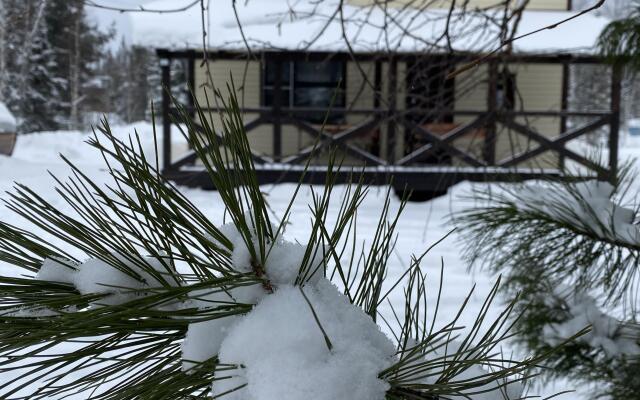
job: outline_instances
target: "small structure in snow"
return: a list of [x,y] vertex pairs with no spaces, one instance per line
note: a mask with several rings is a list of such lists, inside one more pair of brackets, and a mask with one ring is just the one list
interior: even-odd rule
[[5,105],[4,103],[0,102],[0,154],[11,155],[15,144],[16,138],[16,120],[15,118]]

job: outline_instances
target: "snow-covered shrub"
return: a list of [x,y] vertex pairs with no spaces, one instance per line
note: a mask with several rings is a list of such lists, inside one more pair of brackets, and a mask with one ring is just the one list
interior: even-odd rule
[[[335,221],[327,218],[337,172],[330,166],[324,189],[314,193],[310,211],[310,236],[305,243],[290,242],[285,231],[289,210],[278,222],[270,215],[258,183],[237,102],[232,98],[224,117],[221,141],[199,106],[201,133],[185,110],[181,110],[186,133],[223,200],[230,223],[216,226],[160,174],[141,152],[135,137],[128,145],[113,137],[106,122],[99,128],[102,135],[89,143],[104,153],[113,183],[106,188],[97,184],[70,163],[74,176],[67,181],[57,180],[61,195],[77,213],[66,216],[27,187],[18,185],[7,201],[10,209],[86,257],[78,258],[40,236],[0,222],[0,258],[34,277],[0,277],[0,361],[13,378],[0,380],[0,397],[59,398],[74,394],[94,399],[178,399],[213,396],[247,400],[322,399],[383,400],[483,399],[520,398],[529,368],[544,359],[536,355],[520,361],[505,357],[497,350],[510,331],[506,321],[515,306],[510,304],[496,321],[486,321],[486,306],[478,315],[477,323],[464,329],[454,314],[442,328],[428,323],[425,276],[421,264],[423,256],[412,256],[406,272],[397,280],[388,279],[387,264],[395,246],[397,221],[405,205],[392,212],[388,193],[374,237],[363,248],[355,236],[356,212],[368,190],[363,184],[349,185],[341,195]],[[381,332],[379,308],[397,289],[404,303],[394,305],[395,321],[382,320],[394,337]],[[486,302],[490,305],[497,292],[497,283]]]
[[[548,182],[505,187],[491,195],[479,192],[473,193],[478,206],[455,215],[454,219],[461,228],[468,249],[467,256],[471,263],[489,268],[505,277],[505,290],[510,296],[519,295],[522,301],[517,308],[519,317],[515,322],[519,342],[530,351],[550,351],[547,374],[569,377],[578,382],[596,383],[592,398],[630,399],[640,394],[640,380],[637,373],[640,368],[640,327],[637,323],[639,302],[636,294],[640,264],[640,230],[638,226],[638,209],[624,202],[626,189],[630,183],[623,168],[623,174],[614,184],[595,180],[571,183]],[[551,353],[552,348],[570,338],[576,339]]]

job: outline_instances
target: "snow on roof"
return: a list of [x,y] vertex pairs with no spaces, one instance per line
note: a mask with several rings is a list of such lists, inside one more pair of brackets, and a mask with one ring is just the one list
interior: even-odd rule
[[[348,47],[343,37],[343,30],[355,52],[392,51],[406,53],[447,48],[447,41],[443,35],[449,11],[436,9],[424,11],[408,8],[392,10],[385,14],[378,6],[348,6],[343,7],[344,24],[340,18],[335,0],[320,1],[302,0],[295,2],[276,0],[251,0],[247,2],[220,1],[212,3],[212,9],[206,19],[208,48],[214,50],[246,50],[243,34],[253,51],[274,50],[348,51]],[[132,44],[148,47],[178,49],[203,47],[200,7],[192,7],[185,12],[164,14],[140,13],[132,15]],[[515,53],[528,54],[563,53],[593,54],[597,37],[610,20],[591,14],[586,14],[550,30],[546,30],[515,42],[513,49]],[[493,49],[499,41],[500,11],[493,11],[492,15],[471,11],[455,13],[450,21],[451,45],[455,51],[481,52]],[[519,35],[554,24],[576,13],[569,11],[525,11],[517,29]],[[176,8],[176,0],[159,0],[148,4],[149,8],[164,9]],[[231,3],[236,3],[242,30],[238,26]]]
[[16,132],[16,120],[12,114],[5,105],[4,103],[0,102],[0,133],[5,132]]

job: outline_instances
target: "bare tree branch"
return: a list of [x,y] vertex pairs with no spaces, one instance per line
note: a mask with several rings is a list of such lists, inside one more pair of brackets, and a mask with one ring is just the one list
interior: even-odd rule
[[184,6],[176,8],[170,9],[153,9],[147,8],[141,5],[134,8],[125,8],[113,6],[109,6],[97,3],[92,0],[84,0],[85,5],[101,9],[120,12],[120,13],[135,12],[144,12],[164,14],[165,13],[176,13],[183,12],[189,9],[198,4],[199,0],[195,0],[191,2]]

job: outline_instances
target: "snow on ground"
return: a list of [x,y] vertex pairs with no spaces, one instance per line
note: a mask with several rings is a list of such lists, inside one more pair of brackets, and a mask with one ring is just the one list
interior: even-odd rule
[[[57,154],[61,152],[97,182],[106,182],[107,175],[97,152],[82,142],[90,137],[88,133],[61,131],[19,135],[14,155],[10,157],[0,156],[0,191],[10,190],[15,180],[34,189],[62,212],[72,212],[71,207],[64,203],[56,194],[48,171],[62,178],[67,176],[69,171]],[[455,314],[464,298],[475,284],[477,289],[471,298],[468,312],[463,315],[462,323],[468,325],[474,318],[496,278],[482,271],[469,272],[461,257],[462,249],[455,232],[434,248],[423,263],[432,278],[429,296],[431,306],[435,305],[440,265],[444,263],[444,286],[438,321],[443,324],[448,322]],[[395,256],[391,259],[390,279],[401,274],[408,264],[411,254],[420,253],[429,246],[443,237],[455,227],[447,220],[450,213],[473,205],[460,197],[471,190],[471,183],[461,183],[450,189],[448,195],[424,203],[409,203],[398,224],[399,237]],[[292,215],[285,236],[288,240],[298,240],[302,243],[306,242],[310,229],[307,204],[312,200],[309,187],[302,189],[292,209]],[[358,231],[364,235],[374,231],[383,203],[386,187],[373,188],[359,210]],[[181,188],[191,201],[196,205],[217,224],[223,223],[223,210],[218,192]],[[262,189],[273,212],[277,215],[283,214],[294,188],[292,184],[266,185]],[[140,135],[143,146],[150,156],[153,151],[153,135],[150,123],[141,123],[113,128],[116,136],[124,139],[136,129]],[[627,137],[621,150],[621,159],[640,153],[640,138]],[[564,382],[556,382],[530,394],[551,394],[572,388]],[[27,228],[28,224],[18,219],[3,206],[0,210],[0,219]],[[0,265],[0,274],[15,275],[15,270],[6,265]],[[490,313],[490,317],[497,317],[502,307],[497,303]],[[584,398],[574,393],[558,397],[562,399],[579,399]],[[402,308],[402,298],[395,297],[390,301]],[[184,146],[182,139],[175,135],[174,146]],[[329,215],[335,215],[339,204],[333,204]],[[395,197],[391,207],[397,208],[400,202]],[[513,349],[504,348],[505,354],[510,354]],[[388,306],[382,312],[389,313]]]

